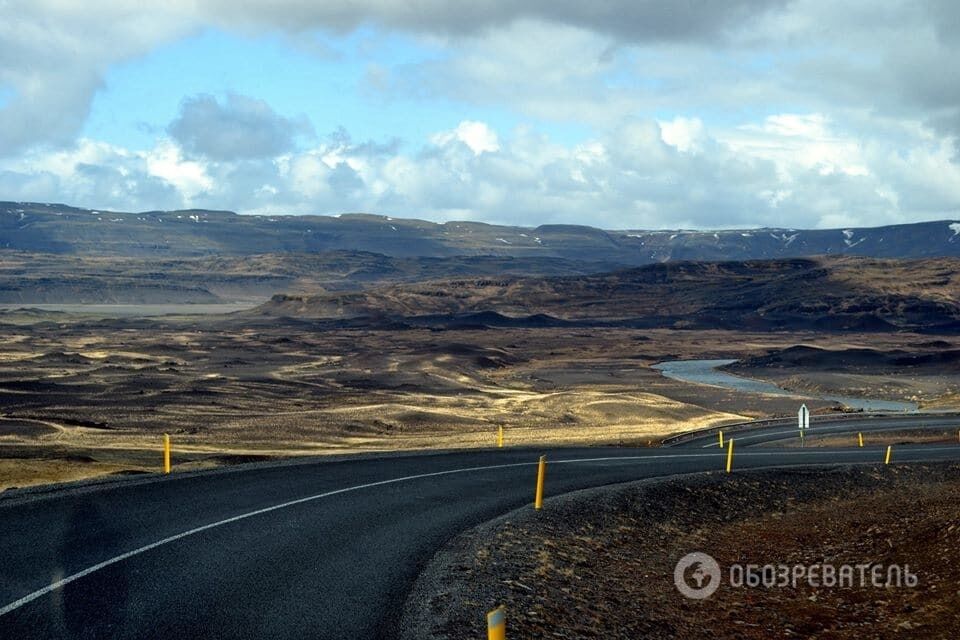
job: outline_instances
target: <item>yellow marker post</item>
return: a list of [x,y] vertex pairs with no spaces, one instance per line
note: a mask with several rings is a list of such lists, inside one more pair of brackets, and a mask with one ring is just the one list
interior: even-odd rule
[[718,433],[719,437],[719,447],[722,449],[724,446],[724,442],[723,431],[719,429]]
[[499,426],[498,429],[497,444],[498,448],[502,448],[504,443],[504,431],[503,426]]
[[892,452],[892,445],[888,445],[885,458],[885,464],[890,464]]
[[535,509],[540,510],[542,507],[545,476],[546,464],[546,456],[541,456],[539,460],[538,470],[535,499]]
[[859,447],[863,447],[864,446],[862,432],[858,432],[858,441]]
[[505,640],[505,610],[503,605],[487,613],[488,640]]
[[169,474],[171,471],[171,447],[170,438],[169,434],[164,434],[164,473]]
[[734,441],[731,437],[728,442],[727,456],[726,467],[726,472],[731,474],[732,468],[733,457],[734,449]]

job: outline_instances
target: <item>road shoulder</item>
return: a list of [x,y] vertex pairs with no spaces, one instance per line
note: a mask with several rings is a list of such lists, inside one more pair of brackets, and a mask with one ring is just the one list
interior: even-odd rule
[[[929,636],[957,635],[955,616],[945,614],[957,605],[960,570],[945,565],[940,555],[949,554],[960,538],[959,509],[952,500],[960,486],[960,464],[942,463],[905,466],[844,466],[751,471],[728,475],[711,473],[641,481],[573,493],[548,500],[542,513],[523,508],[460,535],[443,548],[423,571],[405,606],[402,638],[450,639],[483,637],[485,611],[505,604],[511,637],[604,638],[694,638],[802,637],[828,629],[838,637],[856,637],[869,627],[880,637],[911,631]],[[911,590],[814,588],[804,584],[788,589],[723,589],[706,601],[683,599],[672,582],[676,561],[693,550],[713,554],[724,568],[735,563],[870,563],[874,565],[910,564],[923,587]]]

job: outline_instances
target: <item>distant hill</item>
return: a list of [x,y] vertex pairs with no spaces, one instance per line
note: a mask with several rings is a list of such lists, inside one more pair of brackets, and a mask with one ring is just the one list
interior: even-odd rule
[[150,258],[0,251],[0,304],[164,304],[242,302],[262,302],[281,292],[300,294],[359,290],[380,285],[442,278],[523,275],[551,276],[588,274],[609,271],[620,266],[612,263],[598,263],[547,257],[478,256],[426,257],[394,257],[359,251],[212,256],[199,258]]
[[900,261],[847,257],[711,263],[683,262],[653,265],[597,275],[549,277],[513,277],[458,279],[389,286],[356,292],[307,296],[278,295],[255,311],[259,315],[341,320],[363,318],[443,326],[472,317],[474,324],[484,324],[482,313],[493,313],[516,318],[549,318],[580,324],[684,328],[717,328],[759,330],[793,330],[922,331],[955,333],[960,331],[960,259],[935,259]]
[[346,214],[339,216],[250,216],[221,211],[192,210],[131,213],[88,210],[57,204],[0,202],[0,250],[92,256],[175,258],[286,253],[316,253],[342,250],[371,252],[393,257],[442,257],[488,255],[521,258],[552,258],[633,266],[679,260],[753,260],[825,255],[851,255],[888,258],[910,258],[960,256],[960,222],[943,221],[870,228],[823,230],[759,229],[728,231],[613,231],[573,225],[545,225],[534,228],[490,225],[476,222],[449,222],[444,224],[366,214]]
[[863,348],[824,349],[806,345],[798,345],[766,354],[743,359],[728,365],[727,369],[735,371],[766,370],[780,369],[791,371],[804,368],[847,373],[857,372],[896,376],[908,373],[916,375],[955,375],[960,373],[960,350],[950,348],[951,344],[940,341],[933,343],[921,343],[913,345],[928,348],[935,347],[937,351],[919,353],[896,349],[892,350],[879,350]]

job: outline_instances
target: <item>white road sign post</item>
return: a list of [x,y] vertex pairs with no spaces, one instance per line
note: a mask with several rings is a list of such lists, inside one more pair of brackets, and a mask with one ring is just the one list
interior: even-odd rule
[[802,404],[798,412],[798,425],[802,447],[804,443],[805,430],[809,429],[809,411],[805,404]]

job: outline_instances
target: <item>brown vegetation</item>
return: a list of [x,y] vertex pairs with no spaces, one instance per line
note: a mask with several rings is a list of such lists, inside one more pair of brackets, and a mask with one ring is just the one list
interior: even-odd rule
[[[448,545],[422,576],[407,605],[409,638],[455,640],[481,636],[485,608],[506,605],[509,635],[523,638],[600,639],[775,638],[951,638],[960,633],[960,621],[954,613],[960,602],[960,566],[952,560],[960,535],[960,511],[955,496],[960,487],[960,468],[955,465],[744,472],[731,477],[704,476],[594,490],[556,499],[540,513],[525,509],[463,534]],[[820,565],[880,565],[906,567],[918,578],[916,588],[863,585],[830,588],[801,581],[782,587],[731,587],[728,570],[731,565]],[[687,600],[674,587],[674,569],[679,559],[696,550],[715,557],[724,575],[718,591],[706,600]]]

